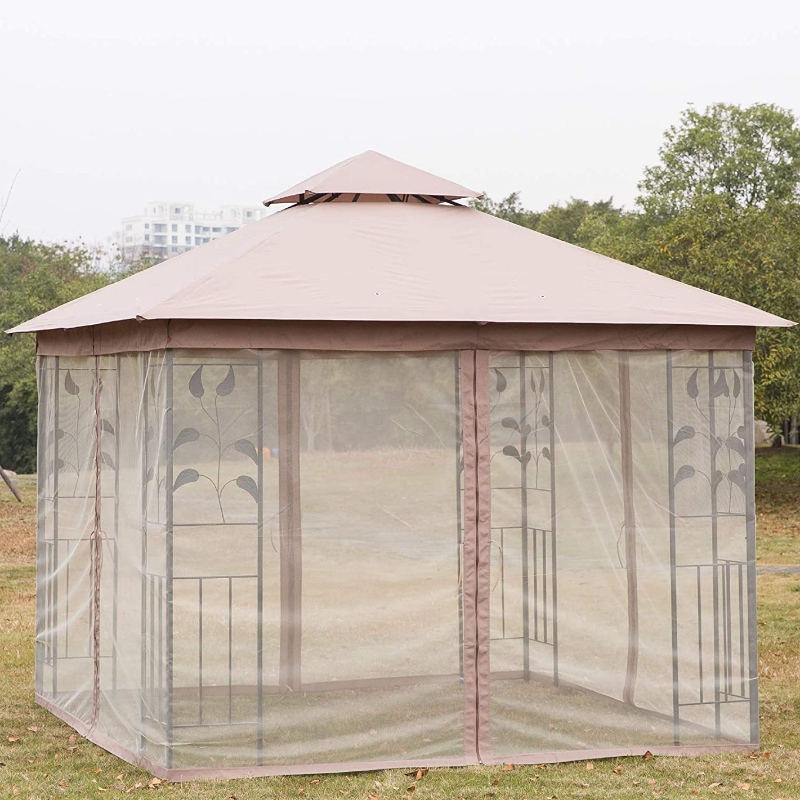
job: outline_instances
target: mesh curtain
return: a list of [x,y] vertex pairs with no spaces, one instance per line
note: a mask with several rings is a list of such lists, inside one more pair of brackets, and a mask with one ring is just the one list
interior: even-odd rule
[[756,742],[751,366],[748,352],[444,353],[409,355],[186,350],[112,356],[39,358],[40,438],[36,689],[39,700],[105,747],[175,777],[251,770],[298,771],[542,758],[679,745],[716,746]]

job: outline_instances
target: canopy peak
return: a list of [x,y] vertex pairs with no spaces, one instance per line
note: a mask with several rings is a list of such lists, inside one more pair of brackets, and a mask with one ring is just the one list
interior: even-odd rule
[[365,200],[393,202],[411,202],[434,204],[468,198],[481,198],[482,194],[374,151],[370,150],[345,160],[264,201],[265,206],[282,203],[306,204],[328,202],[356,202]]

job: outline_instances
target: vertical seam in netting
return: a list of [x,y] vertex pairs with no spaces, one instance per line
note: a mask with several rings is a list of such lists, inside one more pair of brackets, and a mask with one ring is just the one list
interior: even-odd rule
[[102,464],[101,441],[100,397],[101,388],[99,358],[95,355],[94,377],[95,457],[95,486],[94,509],[94,524],[91,536],[91,570],[93,669],[92,711],[91,717],[90,730],[95,727],[99,715],[100,689],[100,590],[102,563],[101,493],[101,468]]

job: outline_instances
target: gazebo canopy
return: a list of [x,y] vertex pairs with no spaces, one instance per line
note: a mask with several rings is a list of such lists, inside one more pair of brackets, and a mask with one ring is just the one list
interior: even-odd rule
[[[317,174],[265,202],[296,202],[293,206],[115,284],[64,305],[11,329],[9,333],[77,328],[127,320],[290,320],[601,324],[606,325],[787,326],[791,323],[771,314],[591,252],[461,205],[415,201],[415,197],[445,199],[480,197],[478,193],[370,151]],[[358,202],[328,202],[349,196]],[[399,202],[373,202],[390,196]]]

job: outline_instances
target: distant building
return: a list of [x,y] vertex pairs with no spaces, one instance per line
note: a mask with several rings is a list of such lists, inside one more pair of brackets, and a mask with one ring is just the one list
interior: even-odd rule
[[163,260],[191,249],[238,229],[267,215],[269,211],[264,206],[237,206],[227,205],[215,210],[202,209],[191,203],[176,201],[149,202],[143,214],[124,218],[119,236],[119,245],[123,260],[129,262],[145,257]]

